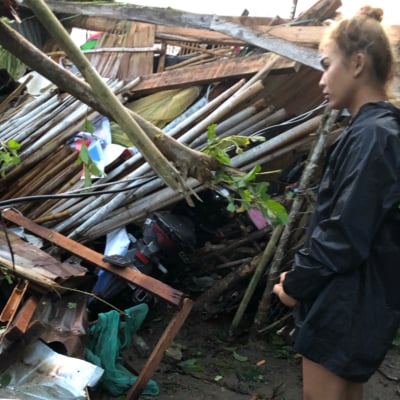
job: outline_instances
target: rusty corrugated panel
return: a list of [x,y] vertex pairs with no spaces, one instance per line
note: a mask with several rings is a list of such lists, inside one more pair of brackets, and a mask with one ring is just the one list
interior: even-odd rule
[[11,21],[10,26],[12,27],[29,41],[33,44],[41,50],[49,36],[48,32],[44,28],[42,24],[38,21],[36,17],[29,15],[25,17],[21,12],[21,17],[22,21],[20,23],[16,21]]
[[14,264],[24,269],[28,270],[31,275],[35,275],[57,282],[62,282],[71,278],[82,278],[86,275],[87,269],[78,264],[62,263],[38,247],[23,240],[17,235],[8,231],[8,237],[11,246],[11,250],[4,231],[0,231],[0,259],[10,265]]
[[53,293],[42,297],[31,320],[31,328],[36,329],[39,333],[39,337],[54,348],[58,348],[57,350],[70,356],[84,358],[85,340],[88,329],[87,306],[87,296],[81,293],[67,293],[60,297]]

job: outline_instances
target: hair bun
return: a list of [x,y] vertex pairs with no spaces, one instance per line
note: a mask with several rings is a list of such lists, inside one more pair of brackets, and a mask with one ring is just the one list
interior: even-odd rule
[[372,18],[380,22],[382,21],[384,13],[383,9],[379,8],[375,8],[370,6],[364,6],[358,11],[358,15],[362,15],[367,17]]

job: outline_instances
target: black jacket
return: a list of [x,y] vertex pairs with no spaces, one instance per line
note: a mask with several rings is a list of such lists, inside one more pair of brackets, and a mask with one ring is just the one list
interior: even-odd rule
[[396,333],[399,321],[400,297],[400,111],[389,103],[379,102],[364,105],[334,145],[319,187],[318,199],[304,248],[295,255],[293,270],[288,273],[284,282],[284,290],[302,303],[298,309],[299,325],[294,348],[306,357],[323,365],[345,379],[363,382],[375,371],[383,359]]

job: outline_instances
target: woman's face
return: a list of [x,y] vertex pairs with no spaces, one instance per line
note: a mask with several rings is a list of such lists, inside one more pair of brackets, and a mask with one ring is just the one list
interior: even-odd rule
[[346,63],[335,41],[331,40],[321,49],[321,64],[323,68],[323,74],[320,80],[319,85],[325,98],[329,103],[332,108],[339,109],[347,108],[351,113],[351,107],[354,100],[355,84],[354,73],[351,62]]

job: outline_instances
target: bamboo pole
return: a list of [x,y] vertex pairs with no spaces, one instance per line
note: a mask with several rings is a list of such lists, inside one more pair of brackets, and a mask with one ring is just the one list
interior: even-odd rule
[[277,61],[278,61],[282,58],[278,54],[272,53],[270,53],[270,57],[263,68],[258,72],[240,89],[239,88],[239,92],[243,92],[245,91],[256,82],[259,81],[263,81],[269,74],[275,65]]
[[[123,207],[120,209],[116,209],[108,215],[106,220],[100,220],[98,223],[87,230],[81,240],[86,241],[103,236],[104,235],[114,229],[125,225],[129,222],[137,222],[142,221],[147,217],[150,212],[166,208],[170,206],[183,198],[181,194],[164,187],[145,197],[140,198],[133,203],[131,207]],[[194,191],[198,191],[205,188],[198,181],[190,177],[187,182],[188,186]]]
[[232,167],[239,168],[253,161],[258,159],[263,155],[270,153],[299,139],[316,131],[321,120],[321,116],[316,116],[307,121],[276,136],[258,145],[251,148],[247,151],[231,159],[231,163]]
[[168,131],[168,135],[174,137],[179,136],[180,133],[185,130],[196,121],[204,119],[205,117],[222,103],[229,98],[241,87],[245,84],[245,80],[241,79],[236,83],[212,100],[205,104],[206,105],[195,112],[190,116],[178,124],[173,128]]
[[230,328],[229,333],[232,337],[236,332],[251,299],[258,285],[261,278],[265,271],[267,265],[272,258],[281,234],[283,230],[283,225],[277,225],[274,229],[262,255],[255,271],[246,290],[233,319]]
[[257,134],[257,135],[266,136],[264,132],[259,131],[265,130],[284,121],[288,118],[288,112],[283,108],[276,110],[273,114],[269,115],[268,114],[265,118],[261,118],[261,113],[254,116],[254,121],[251,123],[243,124],[243,127],[237,127],[242,129],[239,131],[241,135],[245,136],[249,136]]
[[54,179],[59,172],[63,173],[64,169],[68,167],[69,164],[76,160],[77,154],[76,152],[72,153],[72,150],[64,147],[61,151],[51,154],[43,161],[43,165],[39,163],[28,171],[19,179],[13,183],[12,187],[8,189],[7,194],[8,198],[27,196],[33,194],[43,193],[43,185]]
[[[282,109],[273,112],[273,106],[269,106],[248,118],[243,119],[242,121],[228,129],[224,131],[221,130],[221,124],[217,125],[215,132],[219,138],[224,138],[233,135],[250,136],[254,134],[264,128],[275,125],[283,120],[288,116],[286,110]],[[198,141],[192,143],[192,146],[200,148],[206,144],[206,134],[201,136],[202,141],[198,140]]]
[[231,111],[240,104],[244,102],[264,90],[263,84],[259,81],[257,81],[245,91],[239,93],[237,92],[234,94],[215,110],[211,113],[203,120],[195,126],[180,137],[180,142],[184,143],[189,144],[198,136],[202,133],[207,130],[208,126],[217,122]]
[[19,142],[22,142],[34,132],[37,128],[38,121],[42,122],[41,120],[51,113],[53,109],[57,107],[58,103],[57,99],[47,93],[44,97],[49,97],[40,104],[37,105],[36,109],[21,110],[21,112],[15,115],[14,118],[10,118],[5,124],[1,125],[2,138],[7,139],[13,138]]
[[[255,115],[259,114],[263,110],[267,110],[266,115],[268,115],[272,113],[274,109],[272,106],[267,107],[264,99],[259,99],[254,103],[247,107],[232,115],[228,115],[226,119],[221,120],[217,125],[214,131],[216,136],[220,138],[224,136],[227,131],[235,130],[237,135],[240,134],[236,127],[242,124],[246,121],[253,119]],[[205,131],[199,136],[191,142],[191,148],[198,148],[204,145],[207,141],[207,132]]]
[[268,314],[273,285],[275,284],[278,277],[290,237],[294,229],[299,216],[299,212],[304,202],[304,198],[301,194],[307,190],[317,168],[322,158],[323,153],[325,149],[327,136],[336,120],[338,115],[338,111],[327,108],[321,120],[317,135],[317,139],[312,150],[310,151],[308,160],[299,183],[299,193],[294,200],[289,215],[287,224],[286,224],[268,274],[267,282],[254,319],[253,328],[253,334],[256,334],[259,329],[265,324]]
[[[156,181],[146,184],[131,193],[136,201],[129,200],[130,204],[121,205],[129,199],[128,195],[115,196],[109,195],[110,200],[105,201],[104,198],[87,199],[88,208],[80,207],[80,203],[77,204],[75,209],[70,209],[69,212],[75,215],[75,218],[81,221],[76,231],[70,233],[71,237],[79,237],[83,240],[87,240],[88,236],[93,238],[93,232],[98,232],[103,230],[103,221],[106,217],[111,226],[118,227],[125,225],[127,221],[140,221],[143,217],[142,201],[146,203],[146,209],[149,210],[159,209],[159,204],[157,198],[157,193],[161,188],[160,181]],[[295,139],[309,134],[311,129],[317,128],[316,122],[302,124],[301,128],[297,129],[292,128],[291,133],[286,139],[291,143],[292,141],[291,134]],[[68,221],[61,221],[54,229],[64,232],[70,229],[75,224],[71,219]],[[283,146],[276,150],[273,145],[271,150],[270,146],[266,149],[272,151],[269,153],[270,160],[277,156],[286,153],[287,146]],[[247,169],[248,162],[258,162],[259,158],[266,157],[261,150],[254,158],[241,163],[241,168]],[[145,172],[138,167],[129,177],[140,176],[140,171]],[[290,150],[299,146],[299,140],[295,140],[293,146],[289,146]],[[91,211],[92,206],[98,210],[95,217]],[[95,229],[97,225],[101,226],[99,230]],[[84,222],[91,218],[89,223]],[[282,142],[279,139],[278,143]],[[248,150],[243,153],[247,153]]]
[[187,189],[177,170],[172,166],[164,156],[147,136],[139,125],[126,110],[115,95],[106,85],[87,59],[80,51],[63,27],[48,7],[43,0],[25,0],[25,1],[52,36],[59,42],[65,52],[74,63],[88,82],[96,96],[110,111],[118,123],[131,139],[158,175],[162,177],[166,184],[175,190],[187,193]]

